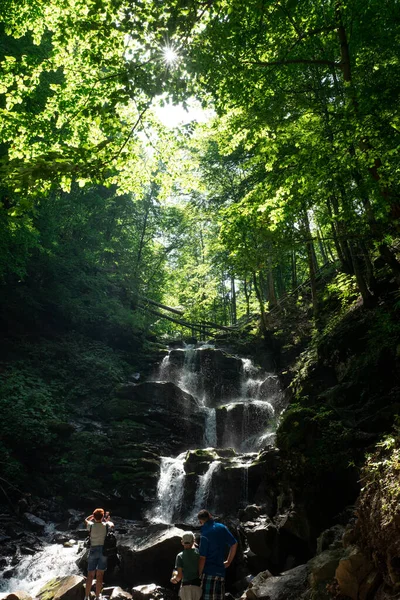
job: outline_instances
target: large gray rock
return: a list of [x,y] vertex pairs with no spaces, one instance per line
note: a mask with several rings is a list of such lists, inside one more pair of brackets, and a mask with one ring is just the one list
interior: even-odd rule
[[277,539],[277,529],[268,517],[260,518],[255,522],[248,522],[243,524],[242,527],[247,539],[248,544],[251,551],[258,556],[262,558],[268,559],[272,556]]
[[344,548],[338,548],[334,549],[329,549],[317,555],[307,563],[310,570],[310,582],[312,587],[316,587],[320,583],[325,581],[327,582],[333,579],[340,560],[343,558],[344,552]]
[[133,586],[155,583],[162,586],[168,585],[175,562],[176,555],[182,550],[181,538],[184,531],[179,528],[153,525],[148,527],[146,531],[141,534],[137,532],[119,536],[118,550],[120,555],[122,578]]
[[117,586],[113,588],[110,598],[112,600],[130,600],[132,599],[132,595],[128,592],[124,591],[122,588]]
[[256,576],[252,582],[252,587],[246,591],[246,596],[248,600],[301,600],[302,596],[307,592],[308,569],[306,565],[302,565],[285,572],[278,576],[272,577],[266,576],[262,573]]
[[40,600],[83,600],[84,596],[84,586],[85,578],[77,575],[71,575],[64,577],[54,579],[45,584],[38,594],[37,598]]
[[42,519],[30,513],[26,512],[25,512],[23,516],[23,518],[26,524],[34,531],[39,533],[43,533],[46,527],[46,522]]

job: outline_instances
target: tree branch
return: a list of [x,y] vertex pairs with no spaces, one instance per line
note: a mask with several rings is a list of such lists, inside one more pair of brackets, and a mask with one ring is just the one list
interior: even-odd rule
[[267,67],[271,66],[295,64],[325,65],[330,66],[337,68],[342,68],[342,63],[337,62],[328,60],[308,59],[287,59],[289,60],[273,61],[267,61],[269,62],[261,61],[245,61],[244,64],[249,64],[262,67]]

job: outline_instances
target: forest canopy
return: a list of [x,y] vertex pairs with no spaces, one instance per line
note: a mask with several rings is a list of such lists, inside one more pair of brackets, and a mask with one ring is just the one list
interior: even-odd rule
[[[309,281],[313,314],[317,324],[320,310],[316,282],[322,268],[329,263],[336,268],[338,296],[361,296],[366,307],[374,304],[378,296],[377,269],[383,268],[400,283],[400,265],[397,254],[400,210],[399,199],[399,13],[398,1],[354,0],[247,2],[236,0],[201,1],[49,0],[6,0],[1,18],[0,145],[2,252],[0,266],[2,289],[11,307],[28,298],[33,313],[57,309],[68,322],[106,321],[145,330],[152,325],[162,331],[178,328],[143,297],[176,308],[187,321],[230,325],[257,310],[262,316],[303,281]],[[205,125],[191,123],[176,130],[162,126],[153,109],[157,104],[169,101],[185,105],[194,96],[217,115]]]

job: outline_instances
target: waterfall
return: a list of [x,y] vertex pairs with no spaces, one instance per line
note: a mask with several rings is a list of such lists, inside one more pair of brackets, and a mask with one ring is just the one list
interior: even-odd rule
[[217,443],[216,413],[215,408],[203,407],[206,412],[206,416],[204,436],[204,447],[216,447]]
[[169,367],[169,353],[168,355],[164,357],[160,365],[157,377],[157,380],[162,381],[163,381],[167,380]]
[[208,469],[205,474],[199,477],[199,483],[197,488],[193,507],[189,518],[189,522],[197,522],[197,515],[200,510],[206,507],[211,487],[212,479],[214,473],[219,467],[221,463],[217,459],[210,464]]
[[[248,358],[227,357],[229,363],[227,375],[218,380],[219,390],[217,396],[208,396],[213,393],[213,381],[205,380],[213,370],[206,367],[212,359],[209,354],[211,346],[197,348],[191,345],[181,349],[172,350],[162,361],[158,375],[161,381],[171,381],[183,391],[191,395],[197,401],[199,414],[204,425],[202,449],[217,449],[216,454],[232,447],[238,454],[220,454],[221,460],[213,460],[204,474],[197,477],[193,476],[185,482],[185,451],[176,458],[162,457],[156,503],[146,516],[154,523],[170,524],[181,517],[187,506],[193,506],[189,512],[188,522],[196,521],[197,512],[203,508],[210,508],[208,505],[213,476],[216,471],[225,460],[232,460],[240,471],[237,484],[238,500],[243,506],[249,501],[248,470],[254,458],[249,459],[250,454],[274,444],[278,409],[281,398],[277,377],[271,373],[267,373],[257,366]],[[219,354],[216,359],[222,364],[224,360]],[[230,373],[232,373],[233,382],[230,386]],[[217,490],[216,498],[221,497]],[[204,351],[209,353],[202,355]]]
[[179,514],[182,504],[184,487],[183,485],[185,476],[184,463],[186,452],[182,452],[177,458],[161,457],[160,474],[157,489],[157,499],[156,504],[147,516],[152,522],[157,523],[171,524],[175,516]]
[[178,382],[178,384],[181,389],[195,397],[199,398],[202,404],[204,404],[204,399],[198,396],[203,396],[199,388],[199,377],[195,369],[196,353],[196,349],[189,345],[185,351],[184,363]]
[[59,544],[52,544],[45,547],[31,556],[25,556],[15,569],[15,574],[9,579],[0,579],[0,594],[7,594],[17,590],[23,590],[29,593],[30,596],[35,597],[43,586],[50,580],[57,577],[61,577],[73,574],[77,574],[79,570],[76,564],[77,556],[77,546],[66,548]]

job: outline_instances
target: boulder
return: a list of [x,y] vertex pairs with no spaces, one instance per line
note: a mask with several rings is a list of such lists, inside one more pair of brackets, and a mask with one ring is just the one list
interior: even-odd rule
[[344,552],[344,548],[339,548],[335,549],[330,549],[318,554],[312,559],[307,564],[310,571],[310,585],[315,588],[320,583],[325,581],[327,582],[333,579],[340,560],[343,556]]
[[23,516],[25,523],[34,531],[39,533],[43,533],[46,527],[46,522],[42,519],[30,513],[26,512],[25,512]]
[[130,600],[132,599],[132,595],[128,592],[124,591],[122,588],[117,586],[113,588],[110,598],[112,599],[110,600]]
[[154,597],[157,590],[157,585],[153,583],[152,584],[136,586],[132,588],[132,600],[148,600]]
[[85,594],[84,587],[85,578],[77,575],[71,575],[60,578],[56,578],[48,582],[39,592],[37,596],[38,600],[83,600]]
[[146,585],[138,586],[132,588],[132,598],[135,600],[176,600],[176,592],[169,589],[163,588],[154,584],[150,584]]
[[184,468],[186,473],[194,473],[197,475],[203,475],[207,471],[209,467],[211,462],[218,459],[218,455],[216,451],[212,449],[197,449],[193,450],[190,450],[187,452],[184,464]]
[[263,573],[258,575],[252,580],[250,588],[246,591],[246,598],[249,600],[300,600],[307,589],[308,569],[306,565],[302,565],[285,572],[278,576],[272,577]]
[[366,582],[369,575],[374,571],[374,567],[370,561],[362,552],[358,546],[349,546],[345,551],[345,556],[340,560],[334,576],[338,582],[339,587],[342,594],[354,600],[359,600],[359,594],[361,586],[365,581],[364,592],[366,587],[370,587],[373,583],[372,581],[369,586]]
[[252,521],[256,519],[261,516],[263,512],[263,508],[262,506],[254,505],[249,505],[243,509],[239,510],[238,515],[239,519],[244,522],[248,521]]
[[30,594],[29,594],[25,591],[22,590],[18,590],[14,592],[9,594],[5,597],[5,600],[32,600],[32,598]]
[[249,547],[252,552],[258,556],[265,559],[269,559],[272,555],[277,538],[277,529],[270,519],[267,517],[260,518],[255,522],[248,522],[243,524],[242,528],[246,536]]
[[320,533],[322,534],[317,538],[317,547],[316,551],[318,555],[328,549],[338,548],[343,546],[342,540],[345,529],[343,525],[338,524]]
[[142,533],[138,532],[129,533],[119,537],[118,552],[119,550],[121,575],[126,582],[134,586],[155,583],[159,585],[168,585],[176,556],[182,550],[181,539],[184,530],[174,527],[153,525],[146,528]]

